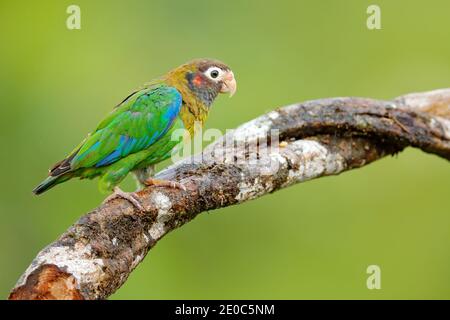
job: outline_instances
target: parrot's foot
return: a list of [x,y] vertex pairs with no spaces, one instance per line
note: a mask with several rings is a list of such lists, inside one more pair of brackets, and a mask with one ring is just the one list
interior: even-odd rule
[[150,178],[144,181],[144,182],[146,186],[166,187],[171,188],[179,189],[185,191],[187,190],[185,186],[182,184],[178,182],[166,180],[163,180]]
[[145,210],[141,202],[133,193],[129,193],[125,192],[118,187],[117,186],[113,188],[113,193],[104,200],[103,203],[104,204],[112,200],[117,198],[121,198],[126,200],[130,202],[134,207],[141,211],[145,212]]

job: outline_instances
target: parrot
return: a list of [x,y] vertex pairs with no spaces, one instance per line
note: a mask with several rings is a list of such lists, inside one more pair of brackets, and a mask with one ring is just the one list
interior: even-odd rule
[[181,183],[153,178],[156,164],[170,157],[173,151],[181,142],[171,139],[173,131],[180,129],[186,130],[191,138],[194,134],[194,127],[197,122],[203,127],[213,102],[220,93],[227,93],[231,96],[235,94],[237,86],[233,71],[224,63],[214,59],[195,59],[170,71],[165,75],[144,85],[130,94],[110,112],[80,144],[61,161],[57,162],[49,171],[48,177],[33,190],[34,194],[39,195],[57,185],[73,178],[88,179],[99,178],[98,185],[100,192],[111,194],[104,203],[118,197],[126,200],[142,211],[142,205],[134,193],[128,193],[120,189],[119,184],[131,171],[140,186],[158,186],[187,190]]

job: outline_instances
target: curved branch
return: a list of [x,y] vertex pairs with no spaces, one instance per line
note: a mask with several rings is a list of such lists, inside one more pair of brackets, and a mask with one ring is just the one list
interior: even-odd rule
[[10,295],[10,299],[105,299],[119,288],[152,247],[166,234],[191,220],[202,212],[244,202],[299,182],[339,173],[363,166],[387,155],[396,153],[410,145],[450,160],[450,89],[442,89],[429,92],[406,95],[390,101],[356,98],[339,98],[315,100],[278,109],[242,125],[232,132],[228,133],[206,148],[202,153],[179,162],[160,172],[157,177],[181,182],[187,187],[186,191],[153,187],[136,193],[146,208],[146,212],[138,211],[124,199],[116,199],[93,210],[82,217],[58,239],[40,252],[19,280]]

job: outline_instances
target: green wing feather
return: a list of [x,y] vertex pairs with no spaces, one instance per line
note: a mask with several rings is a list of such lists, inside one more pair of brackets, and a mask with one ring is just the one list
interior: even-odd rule
[[99,167],[111,164],[133,153],[146,149],[160,138],[169,129],[180,110],[182,102],[181,95],[175,88],[163,85],[139,91],[130,97],[119,106],[107,117],[100,123],[94,133],[87,138],[71,162],[71,169],[85,168],[94,166]]
[[34,190],[35,193],[41,193],[55,184],[55,178],[82,168],[99,168],[110,165],[132,154],[148,148],[162,137],[169,130],[180,111],[182,104],[182,97],[178,90],[164,84],[157,84],[132,94],[113,110],[81,144],[65,159],[54,166],[50,172],[50,177]]

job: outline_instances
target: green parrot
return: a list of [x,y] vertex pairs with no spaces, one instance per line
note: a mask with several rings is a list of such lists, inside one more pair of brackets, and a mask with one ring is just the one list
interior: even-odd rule
[[155,165],[171,156],[172,151],[180,142],[171,140],[172,133],[178,129],[186,129],[192,138],[194,131],[194,122],[204,124],[212,104],[219,93],[229,93],[231,97],[236,92],[236,81],[230,68],[220,61],[209,59],[197,59],[180,66],[159,79],[152,81],[139,90],[132,93],[113,109],[111,113],[102,120],[95,130],[91,133],[64,159],[52,167],[47,178],[33,190],[37,196],[56,185],[76,177],[91,179],[99,176],[99,189],[103,192],[114,192],[105,201],[118,197],[125,198],[138,208],[143,209],[135,194],[123,192],[117,185],[132,171],[141,186],[152,185],[185,189],[179,182],[152,179]]

